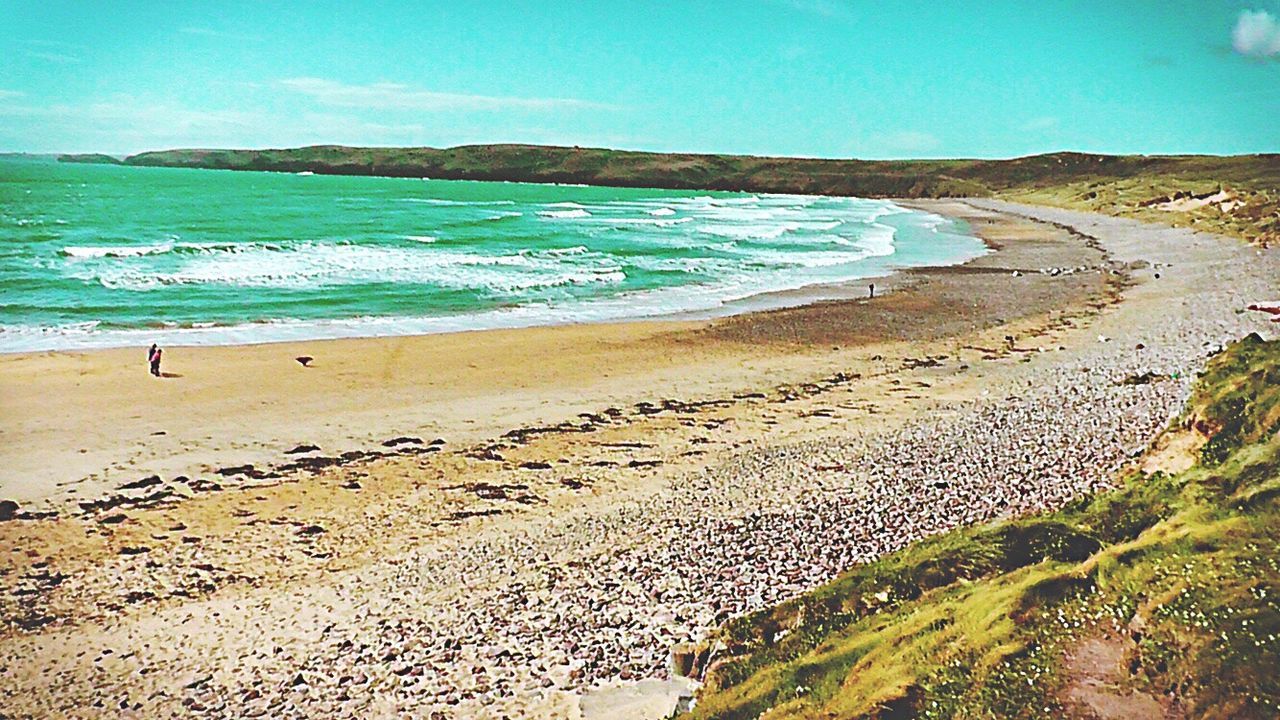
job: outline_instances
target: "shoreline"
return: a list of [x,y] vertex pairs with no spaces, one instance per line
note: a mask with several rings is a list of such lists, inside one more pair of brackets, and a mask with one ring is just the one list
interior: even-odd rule
[[[575,395],[633,402],[654,396],[635,389],[650,386],[684,394],[755,387],[764,376],[796,373],[796,343],[812,345],[816,340],[793,337],[787,317],[834,313],[839,317],[812,319],[813,328],[848,326],[857,336],[842,338],[843,329],[817,342],[846,342],[854,347],[903,338],[890,326],[902,291],[954,273],[954,267],[999,268],[1020,256],[994,249],[959,266],[907,268],[877,282],[877,298],[869,302],[860,288],[837,286],[862,297],[818,300],[801,292],[780,305],[711,318],[682,317],[443,333],[232,345],[171,346],[163,370],[174,376],[156,382],[148,376],[135,347],[0,354],[0,383],[7,388],[0,406],[10,420],[0,431],[9,450],[0,450],[0,495],[39,512],[104,498],[118,486],[152,475],[191,477],[245,464],[287,464],[286,450],[305,444],[345,453],[377,450],[381,442],[399,435],[443,437],[452,442],[475,442],[511,429],[512,424],[542,424],[594,409]],[[961,203],[925,201],[912,208],[986,222],[984,213]],[[812,374],[833,361],[825,347],[799,364]],[[1027,232],[1025,221],[995,225],[997,239],[983,238],[988,247],[999,246],[998,232]],[[939,321],[965,313],[934,302]],[[923,329],[936,322],[917,308],[914,321]],[[734,338],[744,327],[764,326],[750,338]],[[310,368],[301,368],[292,358],[305,355],[316,358]],[[77,418],[89,408],[106,427]],[[742,340],[766,346],[743,355]],[[857,318],[868,304],[877,308],[873,318]],[[746,356],[757,365],[754,372],[740,369]],[[1052,262],[1064,263],[1079,252],[1072,249]],[[546,364],[545,373],[527,370],[531,363]],[[409,364],[416,363],[429,374],[418,377]],[[405,394],[427,398],[424,403],[406,399]],[[549,400],[560,412],[547,412]],[[479,390],[496,385],[502,392]]]
[[[928,203],[902,199],[885,199],[904,211],[933,215],[961,225],[952,229],[983,244],[982,251],[967,260],[943,265],[871,266],[848,278],[834,281],[809,281],[793,287],[783,285],[742,295],[712,296],[703,302],[686,298],[665,309],[645,310],[662,298],[701,293],[699,284],[680,285],[586,299],[552,312],[537,304],[508,306],[451,315],[415,316],[366,316],[309,319],[279,318],[228,324],[200,322],[181,326],[114,328],[75,334],[63,328],[31,328],[16,325],[11,349],[0,342],[0,357],[58,353],[73,353],[145,347],[154,342],[168,348],[228,347],[311,343],[338,340],[365,340],[541,328],[719,319],[745,313],[765,311],[834,300],[854,299],[865,296],[865,282],[877,282],[877,288],[887,291],[902,282],[903,273],[964,265],[993,251],[992,246],[957,219],[927,210]],[[704,307],[677,307],[702,302],[710,303]]]
[[[135,351],[121,351],[118,368],[90,358],[45,358],[31,365],[27,400],[51,420],[69,412],[116,446],[161,442],[130,425],[130,407],[154,407],[193,443],[221,422],[242,447],[226,447],[218,459],[238,463],[271,427],[304,433],[308,418],[358,428],[378,454],[261,480],[239,472],[194,475],[221,488],[181,488],[170,474],[135,489],[147,457],[138,455],[129,473],[81,485],[130,500],[115,506],[0,524],[3,634],[0,657],[11,678],[0,693],[18,715],[97,714],[126,701],[152,718],[193,714],[371,716],[441,712],[454,717],[610,718],[606,690],[669,678],[668,653],[731,617],[810,589],[854,564],[950,527],[1035,511],[1096,490],[1177,411],[1193,370],[1222,340],[1267,327],[1265,319],[1237,312],[1280,271],[1280,253],[1257,254],[1222,238],[1050,210],[974,201],[950,204],[1005,247],[965,272],[926,272],[886,300],[823,303],[660,328],[565,328],[519,333],[469,336],[470,350],[429,338],[362,344],[388,354],[377,366],[326,352],[314,374],[259,348],[221,348],[237,379],[190,371],[190,394],[140,396],[128,378],[141,371]],[[277,444],[262,468],[285,457],[338,457],[341,446],[289,455]],[[33,426],[19,441],[34,452],[57,441]],[[77,386],[79,404],[45,407],[38,403]],[[437,446],[430,426],[472,429]],[[1085,271],[1013,275],[1013,269],[1083,267]],[[170,488],[186,493],[150,504],[131,502]],[[234,388],[247,375],[261,394],[247,400]],[[1137,384],[1125,381],[1146,372],[1180,377]],[[419,381],[426,374],[445,381],[433,389]]]
[[[966,261],[955,265],[917,266],[890,270],[883,274],[860,276],[843,281],[814,283],[794,288],[770,290],[720,302],[717,306],[701,309],[664,311],[650,315],[642,314],[584,320],[526,321],[497,322],[469,327],[468,322],[487,315],[499,315],[508,309],[452,316],[339,318],[303,321],[270,320],[232,325],[116,329],[105,331],[92,344],[65,347],[0,349],[0,357],[99,352],[144,347],[153,341],[167,348],[199,348],[301,345],[317,343],[456,335],[549,328],[582,327],[653,323],[657,324],[715,320],[741,314],[791,308],[815,303],[856,299],[866,296],[867,290],[861,281],[876,281],[877,296],[901,284],[903,274],[917,269],[926,271],[966,265]],[[342,332],[321,329],[318,334],[194,342],[189,337],[202,333],[229,338],[242,334],[253,335],[254,329],[283,328],[296,324],[299,328],[345,328]],[[397,325],[400,329],[379,333],[360,329],[371,324]],[[425,329],[434,324],[445,326],[437,330]]]

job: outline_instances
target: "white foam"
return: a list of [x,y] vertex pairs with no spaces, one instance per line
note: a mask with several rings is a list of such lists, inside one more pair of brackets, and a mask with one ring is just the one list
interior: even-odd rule
[[515,201],[507,200],[477,201],[467,201],[446,199],[430,198],[401,198],[399,201],[439,206],[505,206],[517,204]]
[[591,213],[584,209],[571,209],[567,210],[560,210],[538,211],[537,214],[542,217],[552,219],[567,219],[591,217]]
[[701,225],[696,228],[698,232],[715,236],[733,238],[739,240],[762,239],[767,240],[776,239],[793,230],[798,229],[793,225],[773,225],[762,224],[758,225]]
[[586,254],[590,251],[587,247],[579,245],[579,246],[564,248],[554,248],[545,250],[540,253],[542,254],[554,257],[561,257]]
[[595,218],[595,221],[601,224],[618,225],[646,225],[658,227],[669,227],[684,224],[695,220],[691,217],[682,217],[680,218]]
[[655,216],[668,216],[676,214],[675,210],[669,207],[660,207],[649,210],[645,210],[646,213]]
[[512,219],[522,217],[524,213],[517,211],[512,211],[508,212],[503,212],[483,218],[482,219],[486,221],[498,221]]
[[82,258],[131,257],[167,253],[174,249],[173,242],[153,245],[121,246],[112,246],[64,247],[61,252],[68,257]]
[[895,240],[896,232],[894,228],[880,223],[874,223],[852,240],[853,245],[866,250],[869,256],[884,256],[891,255],[896,251]]

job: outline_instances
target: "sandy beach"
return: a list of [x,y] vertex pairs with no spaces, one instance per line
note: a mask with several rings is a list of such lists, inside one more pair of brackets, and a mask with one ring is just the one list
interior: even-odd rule
[[[962,267],[916,270],[877,280],[880,296],[873,301],[828,302],[709,320],[631,322],[397,337],[240,346],[168,348],[162,381],[148,376],[142,348],[0,355],[1,411],[6,419],[0,430],[0,494],[36,511],[56,509],[111,493],[116,487],[150,475],[193,476],[225,467],[279,463],[298,445],[316,445],[328,454],[382,449],[381,442],[405,435],[465,444],[491,439],[512,428],[573,420],[581,413],[663,397],[721,397],[838,371],[850,361],[883,353],[872,344],[936,339],[1040,314],[1101,291],[1106,281],[1096,272],[1045,278],[1036,268],[1096,267],[1102,255],[1077,243],[1031,242],[1032,227],[955,204],[933,203],[930,210],[948,210],[971,221],[988,243],[1001,249],[1012,238],[1019,244]],[[859,284],[845,293],[865,297],[867,288]],[[316,358],[307,368],[293,360],[300,355]]]
[[[1063,210],[958,200],[918,202],[923,209],[963,219],[996,251],[960,267],[913,269],[876,284],[884,294],[713,319],[582,325],[427,336],[166,350],[165,379],[147,377],[142,348],[0,356],[0,498],[15,500],[25,518],[0,523],[1,696],[12,717],[664,717],[687,688],[667,671],[668,653],[729,616],[810,589],[847,567],[951,527],[1059,505],[1100,487],[1178,411],[1192,373],[1217,345],[1268,325],[1244,307],[1274,294],[1280,256],[1224,237]],[[1162,381],[1125,384],[1147,371]]]

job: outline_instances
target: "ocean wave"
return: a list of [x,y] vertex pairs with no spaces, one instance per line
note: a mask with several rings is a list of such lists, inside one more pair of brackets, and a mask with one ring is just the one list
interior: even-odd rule
[[154,255],[175,254],[189,255],[219,253],[234,253],[252,251],[278,251],[286,249],[284,245],[277,243],[198,242],[168,242],[150,245],[116,246],[66,246],[59,252],[66,257],[82,259],[99,258],[134,258]]
[[762,200],[760,197],[752,195],[753,196],[741,197],[715,198],[707,198],[709,204],[713,206],[744,205],[749,205],[758,203]]
[[695,219],[691,217],[682,217],[680,218],[596,218],[596,221],[601,224],[618,225],[644,225],[658,227],[670,227],[691,222]]
[[[368,197],[368,205],[342,206],[309,238],[279,238],[280,226],[237,221],[208,226],[186,238],[154,231],[133,240],[110,220],[88,222],[74,211],[50,210],[43,227],[18,230],[39,284],[22,285],[24,306],[0,306],[0,323],[21,324],[27,318],[95,319],[103,322],[32,330],[0,330],[0,352],[39,347],[100,346],[130,327],[138,339],[156,337],[197,344],[384,334],[630,318],[719,307],[759,294],[886,273],[889,263],[875,259],[903,251],[904,264],[971,256],[972,239],[941,225],[944,221],[879,200],[771,195],[677,197],[660,191],[618,191],[615,201],[575,192],[579,202]],[[182,323],[141,329],[143,314],[128,307],[182,307]],[[413,297],[424,318],[388,317],[405,306],[403,297]],[[54,218],[66,218],[75,232],[62,227],[54,234]],[[313,316],[345,311],[347,317],[328,320]],[[452,193],[415,184],[427,193]],[[310,303],[315,296],[340,302]],[[908,217],[874,221],[901,212]]]
[[627,278],[625,271],[621,268],[616,267],[596,270],[573,271],[532,277],[511,278],[508,282],[502,284],[502,288],[508,290],[527,290],[546,289],[574,285],[587,285],[600,284],[611,285],[623,283]]
[[873,223],[852,240],[853,245],[864,250],[871,256],[887,256],[896,253],[895,241],[896,237],[896,231],[893,227],[879,223]]
[[821,268],[854,264],[870,256],[870,252],[860,248],[860,251],[814,251],[800,252],[774,251],[761,251],[752,254],[752,258],[779,267],[786,267]]
[[124,246],[90,246],[82,247],[72,246],[62,248],[61,253],[69,257],[80,258],[131,257],[168,253],[174,249],[175,245],[172,242],[152,245]]
[[506,200],[476,201],[471,201],[431,198],[400,198],[399,201],[404,202],[417,203],[444,207],[467,206],[504,206],[515,205],[516,201]]
[[777,225],[716,225],[709,224],[697,226],[696,231],[704,234],[741,240],[757,239],[762,240],[773,240],[781,237],[787,233],[799,229],[794,225],[789,224]]
[[591,251],[585,246],[580,245],[566,248],[553,248],[539,251],[539,254],[554,257],[562,257],[587,254]]
[[175,268],[157,269],[128,264],[72,268],[68,276],[113,290],[145,292],[183,286],[224,286],[248,288],[306,289],[386,283],[497,291],[505,293],[575,284],[624,282],[626,272],[611,256],[593,252],[584,246],[496,254],[450,251],[426,251],[403,247],[303,243],[285,250],[214,254],[192,257]]
[[567,219],[591,217],[591,213],[584,209],[576,208],[565,210],[546,210],[536,212],[539,216],[550,219]]

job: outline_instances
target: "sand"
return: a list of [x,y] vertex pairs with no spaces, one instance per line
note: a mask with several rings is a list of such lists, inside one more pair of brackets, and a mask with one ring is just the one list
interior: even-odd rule
[[[167,347],[162,380],[148,376],[144,348],[0,355],[0,496],[43,511],[108,494],[114,488],[146,476],[192,476],[226,466],[271,463],[299,444],[314,444],[333,454],[377,446],[384,440],[406,435],[469,443],[524,425],[551,424],[603,407],[659,397],[721,396],[827,372],[854,357],[876,355],[866,347],[877,342],[931,339],[1038,313],[1100,287],[1096,273],[1047,278],[1027,268],[1079,266],[1097,262],[1097,253],[1056,240],[1028,240],[1032,228],[964,207],[932,204],[970,219],[989,243],[1021,238],[1015,252],[996,253],[959,268],[917,270],[877,281],[882,290],[875,301],[832,302],[735,316],[725,320],[642,322],[486,331],[409,337],[340,340],[227,347]],[[294,361],[297,356],[315,357],[309,368]]]
[[[891,295],[701,321],[626,324],[237,348],[170,349],[166,380],[147,379],[139,350],[4,357],[0,369],[4,398],[3,493],[59,517],[0,523],[0,611],[7,622],[0,648],[0,696],[15,717],[51,715],[183,717],[307,716],[573,717],[611,703],[650,714],[669,645],[696,638],[729,614],[811,587],[849,564],[916,536],[891,532],[860,545],[823,528],[827,511],[865,507],[867,474],[898,471],[883,452],[923,453],[912,472],[929,474],[929,448],[955,435],[979,450],[973,424],[1048,417],[1054,396],[1099,354],[1119,372],[1197,362],[1205,337],[1228,338],[1263,315],[1233,311],[1239,294],[1275,276],[1276,259],[1226,239],[1085,215],[977,202],[931,202],[929,209],[965,217],[999,251],[960,268],[904,272]],[[1185,385],[1138,385],[1104,415],[1109,431],[1091,440],[1081,422],[1054,429],[1057,452],[1115,462],[1161,426]],[[1049,477],[1041,495],[1055,503],[1106,481],[1102,466],[1082,482]],[[980,521],[999,511],[970,499],[971,508],[947,505],[946,523]],[[361,452],[316,471],[280,465]],[[1100,373],[1088,386],[1106,398],[1114,379]],[[1012,465],[1037,459],[996,443]],[[761,512],[771,519],[763,534],[746,533]],[[1228,271],[1247,274],[1209,287],[1214,272]],[[981,498],[1009,492],[997,475]],[[1097,399],[1085,394],[1071,412],[1089,412]],[[77,503],[105,499],[115,504],[83,512]],[[1032,223],[1009,213],[1035,214],[1058,225]],[[291,360],[300,353],[317,358],[309,370]],[[767,568],[748,568],[751,558],[776,558]],[[1038,386],[1051,396],[1023,402]],[[155,472],[157,481],[121,489]],[[288,455],[300,443],[321,449]],[[1161,325],[1174,307],[1180,322]]]

